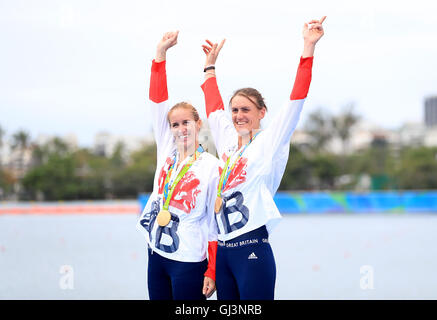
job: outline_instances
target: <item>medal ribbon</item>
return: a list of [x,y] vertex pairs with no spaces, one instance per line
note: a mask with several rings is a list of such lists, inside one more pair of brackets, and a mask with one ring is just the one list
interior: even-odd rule
[[189,169],[196,160],[200,154],[200,153],[204,151],[201,145],[199,147],[191,157],[181,170],[172,184],[171,187],[169,185],[170,176],[171,176],[173,170],[176,163],[176,154],[173,163],[169,169],[165,181],[163,196],[164,205],[163,206],[163,210],[168,210],[170,201],[175,188],[179,182]]
[[229,166],[230,160],[232,156],[228,157],[228,158],[223,169],[219,182],[217,196],[221,198],[221,192],[225,187],[230,174],[234,168],[236,164],[246,149],[249,145],[255,138],[260,132],[257,132],[244,147],[242,151],[239,154],[230,169]]

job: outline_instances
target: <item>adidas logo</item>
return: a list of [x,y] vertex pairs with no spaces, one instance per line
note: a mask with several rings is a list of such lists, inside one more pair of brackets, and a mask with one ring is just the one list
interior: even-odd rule
[[253,251],[248,257],[248,259],[258,259],[258,258]]

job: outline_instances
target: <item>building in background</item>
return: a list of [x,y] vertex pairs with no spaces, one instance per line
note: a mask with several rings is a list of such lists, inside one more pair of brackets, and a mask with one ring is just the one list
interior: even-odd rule
[[79,147],[77,136],[73,133],[71,133],[61,136],[50,135],[44,134],[38,134],[34,140],[34,144],[40,145],[44,145],[49,143],[52,141],[56,138],[61,138],[62,142],[66,144],[69,149],[73,150],[77,150]]
[[432,127],[428,128],[427,128],[424,139],[424,145],[427,147],[436,147],[437,145],[437,126]]
[[424,142],[427,130],[424,124],[420,122],[406,122],[397,131],[398,135],[398,139],[397,144],[402,147],[403,146],[419,146],[424,144]]
[[201,129],[199,133],[199,142],[205,150],[215,156],[216,156],[216,150],[212,134],[207,121],[203,121]]
[[427,128],[433,127],[437,127],[437,96],[432,96],[425,99],[425,124]]
[[[98,155],[109,157],[113,154],[119,143],[123,143],[123,156],[127,159],[129,154],[132,152],[140,149],[146,145],[154,145],[156,142],[152,131],[148,135],[142,136],[128,136],[114,135],[108,132],[100,132],[95,135],[94,139],[93,152]],[[199,133],[199,143],[203,146],[204,150],[216,156],[216,150],[212,135],[207,121],[203,121],[201,129]]]
[[128,159],[129,154],[140,149],[145,145],[149,145],[154,143],[154,138],[152,132],[148,135],[144,136],[134,136],[114,135],[108,132],[100,132],[95,135],[93,149],[94,153],[98,155],[103,156],[110,157],[121,143],[123,147],[123,158]]

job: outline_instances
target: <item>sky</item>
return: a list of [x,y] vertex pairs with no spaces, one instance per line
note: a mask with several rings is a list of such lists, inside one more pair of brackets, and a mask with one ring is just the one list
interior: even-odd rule
[[147,101],[151,62],[155,55],[157,43],[166,31],[179,30],[178,44],[167,52],[167,68],[170,103],[189,101],[198,109],[201,117],[205,118],[203,94],[200,87],[203,80],[204,55],[201,46],[206,38],[216,42],[226,38],[226,42],[217,61],[216,70],[220,90],[226,106],[233,91],[242,87],[256,87],[265,97],[269,112],[262,125],[267,126],[269,121],[288,99],[303,46],[302,27],[305,22],[327,16],[324,23],[325,35],[316,46],[311,87],[298,128],[302,126],[308,114],[320,108],[334,114],[350,103],[355,104],[355,110],[361,117],[382,127],[396,129],[406,122],[423,122],[424,98],[437,94],[437,2],[419,0],[406,2],[394,1],[279,1],[275,0],[171,1],[92,1],[0,0],[0,124],[8,136],[23,128],[34,137],[40,134],[61,136],[74,133],[80,145],[92,146],[96,132],[106,131],[116,135],[141,136],[151,134],[151,125]]

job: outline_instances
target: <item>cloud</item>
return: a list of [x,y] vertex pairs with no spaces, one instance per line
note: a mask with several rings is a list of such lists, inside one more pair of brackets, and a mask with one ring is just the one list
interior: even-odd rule
[[[210,3],[203,1],[31,1],[2,2],[0,6],[0,39],[4,45],[0,55],[0,111],[3,115],[0,124],[9,123],[11,131],[18,125],[55,134],[64,127],[74,128],[71,122],[82,123],[78,131],[79,141],[91,141],[95,124],[104,121],[114,133],[137,129],[139,134],[151,126],[145,111],[150,63],[154,56],[157,41],[166,30],[180,30],[180,42],[168,53],[168,77],[171,101],[191,100],[203,115],[203,97],[200,88],[204,55],[199,46],[206,37],[216,41],[228,39],[217,63],[217,72],[221,91],[225,102],[235,89],[244,86],[255,86],[265,95],[272,116],[288,96],[302,48],[301,28],[305,21],[327,15],[325,24],[326,34],[316,49],[313,80],[305,108],[307,113],[321,104],[334,111],[350,100],[356,101],[360,114],[383,125],[395,126],[411,118],[421,119],[423,95],[433,93],[437,75],[426,70],[436,70],[437,32],[434,27],[436,3],[428,1],[415,1],[413,5],[395,1],[314,1],[310,2],[270,1],[223,1]],[[21,115],[34,115],[39,107],[37,124],[35,118]],[[76,114],[88,114],[86,122]],[[110,110],[102,118],[100,110]],[[137,120],[139,114],[145,117],[144,121]]]

